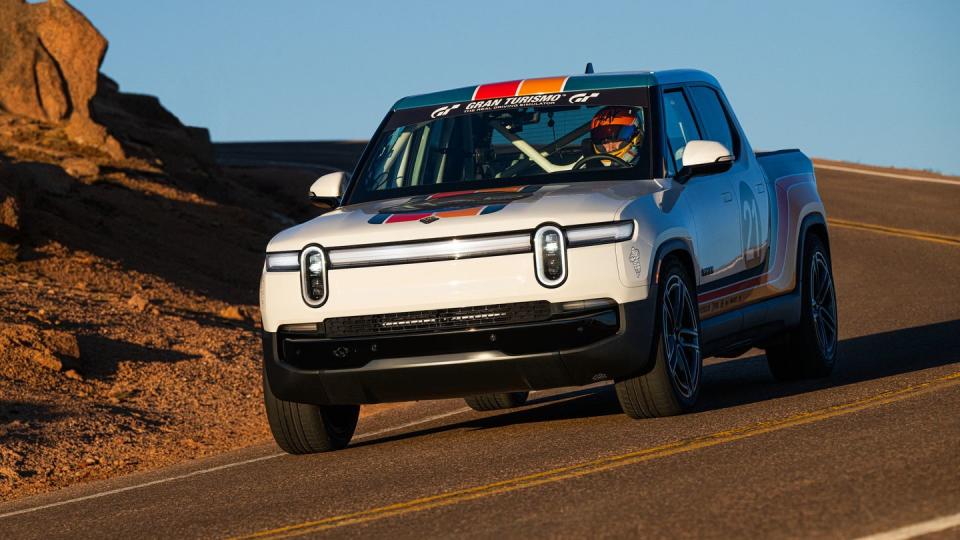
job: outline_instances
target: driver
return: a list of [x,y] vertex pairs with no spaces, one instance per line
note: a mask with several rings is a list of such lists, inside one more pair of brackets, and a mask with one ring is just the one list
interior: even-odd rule
[[[643,122],[638,110],[631,107],[615,106],[608,106],[598,111],[592,119],[590,135],[594,152],[598,155],[606,154],[619,158],[632,165],[636,163],[643,140]],[[611,165],[611,160],[601,160],[605,166]]]

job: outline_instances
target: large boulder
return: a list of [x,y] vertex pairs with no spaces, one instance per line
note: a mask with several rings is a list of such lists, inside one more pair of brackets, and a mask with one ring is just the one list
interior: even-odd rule
[[77,143],[98,148],[114,158],[138,157],[159,160],[168,171],[208,174],[215,165],[208,130],[185,126],[154,97],[120,92],[118,84],[98,72],[108,45],[107,41],[85,16],[64,0],[54,0],[32,4],[22,0],[0,0],[0,110],[46,122],[61,124],[69,137]]
[[119,142],[102,126],[93,121],[90,115],[89,104],[97,90],[98,70],[107,49],[107,41],[85,17],[64,0],[51,0],[45,3],[29,4],[22,0],[0,0],[0,108],[12,113],[50,122],[66,122],[66,134],[79,143],[100,148],[115,158],[122,158],[124,154]]

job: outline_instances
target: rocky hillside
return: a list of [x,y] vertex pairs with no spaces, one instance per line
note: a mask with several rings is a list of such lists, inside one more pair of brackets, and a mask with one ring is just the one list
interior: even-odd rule
[[312,215],[303,196],[313,174],[292,170],[222,169],[215,164],[207,131],[185,126],[154,97],[124,93],[118,85],[98,71],[108,43],[90,22],[64,0],[29,5],[21,0],[0,0],[0,499],[8,499],[85,480],[120,474],[242,446],[267,436],[260,395],[257,289],[265,242],[279,229]]

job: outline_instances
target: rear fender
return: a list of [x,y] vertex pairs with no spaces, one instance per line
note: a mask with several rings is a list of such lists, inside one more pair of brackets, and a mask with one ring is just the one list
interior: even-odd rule
[[804,217],[801,224],[798,241],[796,257],[796,277],[794,292],[798,294],[803,290],[801,286],[804,275],[803,272],[803,255],[805,252],[805,246],[811,231],[820,234],[827,248],[828,255],[830,255],[830,247],[828,230],[825,217],[820,212],[811,212]]

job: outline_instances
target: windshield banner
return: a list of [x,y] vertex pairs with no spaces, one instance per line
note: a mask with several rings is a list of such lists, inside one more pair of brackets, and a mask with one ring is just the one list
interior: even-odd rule
[[454,103],[438,106],[432,106],[394,111],[386,127],[391,128],[424,122],[440,118],[453,117],[476,113],[532,107],[566,107],[619,105],[630,106],[648,106],[648,88],[624,88],[578,92],[564,92],[490,98]]

